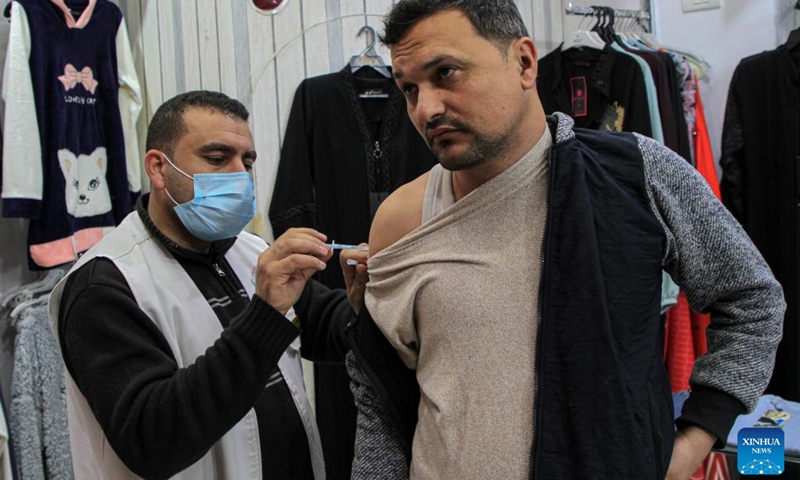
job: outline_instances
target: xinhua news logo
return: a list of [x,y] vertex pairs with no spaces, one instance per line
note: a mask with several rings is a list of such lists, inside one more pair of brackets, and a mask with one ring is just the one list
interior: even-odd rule
[[738,470],[741,475],[781,475],[784,470],[784,431],[780,428],[742,428],[738,434]]

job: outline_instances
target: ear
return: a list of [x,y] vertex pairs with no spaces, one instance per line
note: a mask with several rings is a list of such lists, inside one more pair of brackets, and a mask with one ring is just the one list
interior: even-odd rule
[[57,155],[59,160],[59,164],[65,177],[65,178],[69,178],[72,165],[76,162],[76,157],[70,150],[66,149],[61,149],[57,151]]
[[98,147],[92,152],[91,157],[97,159],[97,163],[98,169],[102,172],[106,172],[106,149],[103,147]]
[[166,181],[167,169],[171,168],[164,158],[164,154],[159,150],[152,149],[145,153],[144,162],[145,171],[150,179],[152,189],[162,189],[166,188]]
[[535,44],[531,38],[527,37],[522,37],[514,42],[512,46],[513,54],[517,64],[516,66],[519,70],[520,80],[524,89],[533,89],[536,85],[536,80],[538,73],[538,53]]

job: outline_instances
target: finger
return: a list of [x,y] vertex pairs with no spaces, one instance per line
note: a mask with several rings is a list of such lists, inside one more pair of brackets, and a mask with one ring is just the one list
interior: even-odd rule
[[266,266],[267,275],[287,277],[298,271],[309,271],[312,273],[326,269],[326,263],[318,258],[308,255],[298,254],[294,254],[276,262],[272,262]]
[[356,266],[356,281],[364,285],[366,285],[369,280],[368,268],[366,264],[360,264]]
[[369,251],[349,250],[343,250],[340,254],[340,263],[343,269],[350,267],[350,264],[348,264],[348,260],[361,264],[366,263],[369,257]]
[[281,260],[294,254],[298,254],[312,255],[325,261],[329,259],[331,255],[328,247],[321,241],[315,237],[308,235],[295,233],[282,236],[264,252],[265,261],[270,261]]
[[327,241],[327,236],[324,234],[314,229],[305,227],[301,227],[299,228],[292,228],[288,229],[285,233],[297,233],[311,236],[316,238],[323,242]]

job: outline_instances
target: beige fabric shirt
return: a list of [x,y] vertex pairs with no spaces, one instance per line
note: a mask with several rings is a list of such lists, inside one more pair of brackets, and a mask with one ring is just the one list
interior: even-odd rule
[[514,165],[455,203],[449,173],[437,165],[431,172],[423,212],[422,225],[369,260],[370,279],[365,300],[371,314],[407,366],[416,369],[421,392],[418,421],[412,448],[411,479],[528,479],[529,452],[533,441],[534,359],[542,241],[546,215],[547,177],[547,152],[553,141],[548,129],[535,147]]

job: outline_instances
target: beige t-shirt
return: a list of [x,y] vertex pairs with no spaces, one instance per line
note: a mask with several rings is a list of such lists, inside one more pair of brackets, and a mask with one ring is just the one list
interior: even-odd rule
[[416,369],[421,395],[418,422],[412,445],[411,479],[527,479],[533,437],[534,367],[542,241],[547,207],[547,152],[553,141],[548,129],[532,150],[512,166],[455,203],[449,172],[437,165],[431,172],[423,208],[423,225],[368,260],[370,275],[365,301],[375,321],[408,367]]

